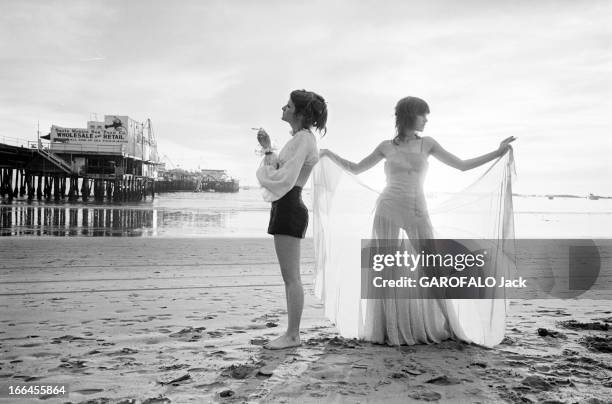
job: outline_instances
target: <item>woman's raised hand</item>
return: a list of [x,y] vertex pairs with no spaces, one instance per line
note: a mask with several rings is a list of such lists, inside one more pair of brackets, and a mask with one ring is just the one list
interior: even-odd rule
[[499,146],[498,151],[500,155],[504,155],[509,149],[511,149],[510,143],[516,140],[516,137],[512,136],[510,136],[502,141]]
[[266,131],[262,128],[259,128],[257,134],[257,139],[259,143],[264,149],[268,149],[271,147],[271,143],[270,138]]

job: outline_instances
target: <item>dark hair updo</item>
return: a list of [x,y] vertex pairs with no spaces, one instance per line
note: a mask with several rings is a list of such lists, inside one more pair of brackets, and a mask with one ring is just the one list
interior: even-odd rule
[[428,104],[423,100],[417,97],[405,97],[398,101],[395,108],[396,128],[397,132],[393,142],[399,145],[399,141],[404,138],[406,130],[409,130],[414,128],[416,117],[430,112]]
[[323,132],[323,136],[327,131],[326,125],[328,112],[327,109],[327,105],[323,97],[313,92],[304,90],[295,90],[291,92],[290,97],[295,106],[295,113],[300,115],[303,117],[302,124],[303,128],[315,127],[319,132]]

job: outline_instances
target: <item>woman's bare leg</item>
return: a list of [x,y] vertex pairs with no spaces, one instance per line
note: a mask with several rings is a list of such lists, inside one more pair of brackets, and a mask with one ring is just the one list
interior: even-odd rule
[[288,318],[288,325],[286,333],[282,336],[272,341],[265,346],[269,349],[280,349],[298,346],[301,344],[299,333],[300,324],[303,308],[304,294],[300,276],[300,239],[294,237],[283,235],[274,235],[276,253],[278,258],[285,287],[286,295]]

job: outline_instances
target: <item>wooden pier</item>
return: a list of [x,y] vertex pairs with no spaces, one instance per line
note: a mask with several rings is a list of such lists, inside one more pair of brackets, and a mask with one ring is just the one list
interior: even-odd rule
[[0,194],[2,198],[11,201],[17,198],[27,198],[27,200],[50,200],[87,201],[91,199],[101,202],[106,200],[115,202],[136,201],[144,200],[149,195],[152,199],[155,194],[155,178],[137,175],[139,164],[122,157],[112,157],[120,167],[128,166],[132,168],[129,173],[117,173],[115,169],[111,170],[95,164],[101,161],[108,160],[108,156],[103,154],[89,157],[90,164],[86,170],[75,171],[73,166],[59,155],[54,154],[44,147],[33,142],[27,142],[27,147],[0,143]]
[[68,128],[52,125],[48,135],[40,137],[36,142],[14,138],[0,137],[0,196],[10,202],[15,199],[66,201],[88,200],[117,202],[140,201],[149,196],[153,199],[156,192],[192,191],[238,192],[239,186],[238,180],[230,178],[224,170],[202,170],[198,172],[190,172],[183,170],[165,170],[157,152],[157,144],[150,120],[140,123],[126,116],[106,115],[103,121],[87,121],[87,128]]
[[48,135],[39,137],[36,142],[12,138],[0,137],[0,196],[11,201],[16,198],[59,201],[67,199],[68,201],[87,200],[122,202],[143,200],[148,196],[155,197],[155,179],[159,162],[157,147],[150,120],[142,123],[137,122],[126,116],[109,115],[102,121],[89,121],[86,128],[66,128],[53,125]]

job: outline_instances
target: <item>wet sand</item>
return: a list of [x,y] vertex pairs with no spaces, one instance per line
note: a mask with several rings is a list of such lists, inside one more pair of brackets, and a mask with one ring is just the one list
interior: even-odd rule
[[511,302],[505,341],[493,350],[451,341],[436,345],[391,347],[340,338],[331,324],[323,318],[323,308],[312,295],[313,248],[311,239],[303,242],[302,273],[307,292],[302,327],[303,347],[275,352],[262,349],[262,344],[282,333],[286,324],[284,291],[271,239],[53,238],[12,238],[0,240],[0,304],[2,311],[0,334],[0,383],[68,383],[71,389],[69,397],[26,400],[3,398],[0,402],[143,403],[230,402],[347,402],[374,403],[437,402],[583,402],[587,403],[610,402],[612,391],[612,306],[609,300],[544,300]]

